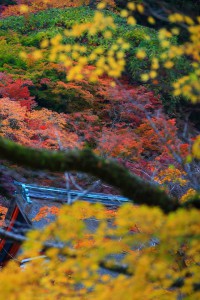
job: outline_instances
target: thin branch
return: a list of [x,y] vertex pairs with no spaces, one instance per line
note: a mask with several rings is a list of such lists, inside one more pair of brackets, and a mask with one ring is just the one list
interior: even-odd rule
[[[21,244],[28,240],[26,237],[20,234],[14,233],[10,231],[7,231],[1,228],[0,229],[0,238],[12,241],[12,242],[16,242],[20,244]],[[63,249],[65,245],[63,244],[65,243],[53,242],[46,242],[42,245],[46,248],[44,249],[54,248]]]
[[[168,18],[168,17],[170,14],[170,13],[165,7],[161,5],[160,1],[157,1],[157,7],[160,6],[160,12],[156,11],[156,9],[151,7],[151,5],[147,2],[149,1],[143,0],[144,3],[149,12],[147,15],[149,16],[149,14],[156,18],[157,19],[161,21],[163,21],[167,23],[171,23],[170,22]],[[177,26],[181,27],[185,29],[188,29],[188,26],[186,24],[182,23],[179,23],[175,25],[179,25]],[[180,11],[176,10],[172,12],[171,13],[182,13]],[[160,13],[165,12],[165,16],[164,16]]]
[[[66,182],[67,198],[67,203],[70,205],[72,202],[70,191],[70,177],[68,173],[69,172],[65,172],[64,174]],[[64,148],[61,141],[60,137],[58,133],[58,131],[54,123],[54,129],[56,136],[59,147],[60,150],[64,150]]]
[[77,189],[81,191],[83,191],[83,189],[75,180],[73,175],[72,174],[68,175],[70,176],[70,179],[73,186]]
[[83,192],[72,200],[72,203],[76,202],[77,200],[82,199],[80,198],[86,195],[98,186],[101,182],[101,180],[98,180],[94,182],[88,189],[84,190],[83,191]]
[[11,241],[20,243],[20,244],[26,241],[26,237],[23,236],[23,235],[15,233],[13,233],[9,231],[3,230],[5,229],[0,228],[0,238],[9,240]]

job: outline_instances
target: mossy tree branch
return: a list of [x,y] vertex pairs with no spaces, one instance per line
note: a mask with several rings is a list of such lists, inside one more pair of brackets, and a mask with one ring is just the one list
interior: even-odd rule
[[[90,150],[80,150],[56,151],[38,150],[31,148],[25,147],[0,137],[0,158],[22,166],[40,170],[48,170],[54,172],[77,171],[86,173],[94,176],[113,186],[114,187],[119,189],[123,195],[137,204],[145,204],[149,206],[159,206],[166,214],[181,207],[177,199],[170,198],[166,193],[155,186],[142,180],[138,177],[131,173],[125,168],[115,161],[110,159],[105,159],[97,156]],[[199,207],[199,201],[194,201],[189,205]]]

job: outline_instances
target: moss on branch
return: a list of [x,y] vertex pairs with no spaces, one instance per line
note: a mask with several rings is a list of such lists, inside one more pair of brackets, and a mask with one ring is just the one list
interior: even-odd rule
[[54,172],[77,171],[86,173],[94,176],[113,186],[114,187],[119,189],[123,195],[137,204],[145,204],[149,206],[158,206],[166,213],[173,211],[180,207],[181,207],[177,199],[170,198],[167,194],[156,186],[142,180],[138,177],[131,173],[125,168],[115,161],[110,159],[104,159],[96,155],[91,151],[87,149],[83,150],[53,151],[41,150],[25,147],[0,137],[0,158],[22,166],[40,170],[48,170]]

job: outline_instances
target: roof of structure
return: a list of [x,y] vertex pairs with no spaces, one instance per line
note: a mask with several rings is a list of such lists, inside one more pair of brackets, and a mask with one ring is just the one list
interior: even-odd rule
[[[51,213],[51,208],[59,208],[63,204],[67,204],[70,196],[71,202],[76,201],[84,201],[92,203],[101,203],[107,207],[114,209],[120,206],[122,204],[130,201],[126,198],[121,196],[99,193],[84,192],[76,190],[72,190],[68,191],[65,189],[51,187],[47,187],[36,185],[30,184],[26,184],[19,182],[15,182],[16,186],[16,202],[23,216],[27,223],[37,228],[40,228],[45,225],[52,221],[55,217],[55,215]],[[35,218],[43,207],[49,207],[49,213],[47,217],[42,218],[38,220]],[[6,219],[9,220],[9,214]]]

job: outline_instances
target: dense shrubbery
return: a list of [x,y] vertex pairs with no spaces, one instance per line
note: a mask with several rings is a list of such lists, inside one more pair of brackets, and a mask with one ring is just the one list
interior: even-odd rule
[[[26,68],[26,63],[16,56],[14,51],[19,52],[25,49],[29,52],[32,47],[38,47],[44,38],[51,38],[59,33],[62,34],[65,28],[70,28],[76,23],[88,22],[92,20],[93,12],[89,7],[80,7],[79,8],[61,9],[50,9],[47,11],[42,11],[35,14],[31,14],[26,18],[22,16],[12,16],[0,21],[0,26],[3,41],[1,40],[3,52],[1,52],[1,67],[5,64],[13,68],[23,69]],[[111,41],[107,41],[101,36],[97,35],[92,37],[86,34],[81,40],[82,44],[90,45],[89,49],[93,49],[98,45],[102,45],[105,49],[109,47],[109,44],[115,41],[119,36],[123,36],[125,40],[131,44],[131,48],[128,54],[127,74],[135,82],[141,83],[140,76],[144,71],[150,67],[150,60],[154,55],[158,55],[162,50],[159,46],[157,34],[155,30],[137,25],[133,28],[126,24],[125,20],[111,12],[107,12],[107,14],[112,16],[118,25],[118,29],[114,33]],[[162,77],[156,86],[157,91],[161,93],[163,101],[169,112],[174,110],[174,108],[178,99],[171,96],[170,84],[177,78],[178,74],[176,69],[168,72],[165,70],[161,70]],[[183,74],[187,72],[190,64],[185,60],[180,57],[177,61],[177,69]],[[144,49],[147,54],[147,58],[144,60],[138,60],[135,55],[139,49]],[[77,41],[75,38],[64,37],[63,42],[72,44]],[[30,73],[31,79],[37,80],[37,74],[33,79],[33,72]],[[150,40],[145,40],[147,35]],[[4,66],[8,70],[8,66]],[[164,101],[166,97],[168,101]]]
[[[86,78],[78,82],[68,82],[60,80],[64,74],[61,66],[52,63],[43,67],[45,75],[60,77],[59,81],[54,81],[40,74],[40,79],[35,83],[29,80],[15,79],[4,73],[0,73],[0,96],[4,97],[0,102],[2,124],[0,134],[22,144],[42,148],[59,149],[58,134],[61,145],[69,147],[81,147],[86,146],[93,149],[97,153],[106,157],[113,157],[117,159],[136,174],[143,178],[150,180],[156,180],[162,184],[172,180],[169,190],[173,190],[173,194],[180,196],[188,189],[189,183],[186,175],[171,155],[168,146],[173,148],[182,158],[188,154],[189,145],[177,139],[177,128],[174,119],[168,119],[162,112],[162,105],[158,98],[152,92],[148,92],[145,87],[132,87],[125,77],[113,89],[110,85],[111,81],[108,77],[101,77],[98,83],[92,84]],[[158,128],[159,136],[155,134],[142,108],[152,119],[153,124]],[[173,173],[177,170],[178,178],[173,182],[173,174],[169,175],[171,163],[175,166]],[[162,139],[166,139],[166,145],[161,143]],[[31,97],[30,90],[35,97]],[[167,136],[164,129],[167,128]],[[47,72],[51,70],[51,74]]]
[[[78,135],[81,142],[94,149],[100,154],[129,159],[127,166],[142,177],[141,168],[145,167],[147,175],[152,177],[153,162],[156,158],[156,167],[159,171],[161,164],[165,169],[174,161],[161,146],[158,138],[152,139],[154,133],[142,114],[139,119],[132,112],[138,109],[129,103],[130,94],[134,99],[143,101],[145,97],[153,99],[153,103],[141,105],[150,106],[152,110],[158,113],[155,94],[160,94],[160,98],[169,113],[174,111],[178,98],[171,95],[171,83],[175,81],[178,75],[187,73],[189,69],[189,62],[183,57],[176,59],[174,68],[168,70],[159,66],[160,77],[149,81],[146,87],[150,90],[154,85],[154,95],[147,94],[147,89],[135,87],[141,84],[141,74],[150,69],[151,59],[162,54],[163,49],[160,45],[157,32],[153,29],[138,25],[133,26],[127,25],[126,20],[110,11],[106,11],[105,14],[113,17],[118,26],[113,32],[112,38],[106,40],[101,32],[91,36],[87,32],[79,38],[62,35],[64,44],[73,44],[80,43],[87,46],[87,54],[101,44],[102,49],[109,49],[110,45],[121,35],[131,46],[127,54],[127,67],[125,71],[126,78],[121,83],[123,87],[122,89],[117,85],[115,97],[112,97],[108,78],[102,78],[98,84],[89,83],[87,76],[77,84],[72,84],[66,81],[66,68],[57,63],[53,63],[48,61],[49,48],[43,50],[43,59],[36,60],[33,54],[35,49],[40,46],[41,41],[45,38],[50,39],[58,34],[63,34],[65,28],[69,29],[76,23],[91,22],[95,11],[87,7],[64,9],[50,9],[25,16],[11,16],[0,20],[1,39],[0,44],[2,50],[0,54],[1,61],[0,70],[13,75],[13,85],[20,85],[18,81],[19,77],[22,83],[28,79],[33,83],[29,86],[30,96],[33,96],[38,109],[45,108],[56,112],[69,114],[68,119],[67,130]],[[153,120],[159,124],[159,120],[168,127],[172,126],[173,130],[169,131],[175,133],[177,129],[173,120],[168,120],[163,114],[161,118]],[[188,153],[188,144],[182,146],[176,141],[181,148],[177,150],[182,155]],[[146,53],[145,59],[139,59],[137,53],[142,50]],[[24,51],[29,54],[24,60],[18,54]],[[127,78],[134,84],[133,90],[126,82]],[[178,44],[177,39],[173,37],[171,41],[173,45]],[[38,136],[33,136],[33,140],[37,140],[41,133],[39,128]],[[42,146],[51,145],[44,139]],[[118,145],[123,137],[124,146]],[[86,131],[84,123],[90,122]],[[10,97],[3,91],[2,97]],[[138,165],[134,167],[135,161],[137,157]],[[95,130],[99,131],[94,139]],[[123,105],[125,113],[121,113]],[[182,189],[177,192],[180,196]],[[139,97],[141,92],[144,98]],[[165,132],[160,128],[162,135]],[[29,125],[25,124],[26,130]],[[21,122],[26,122],[24,118]]]

